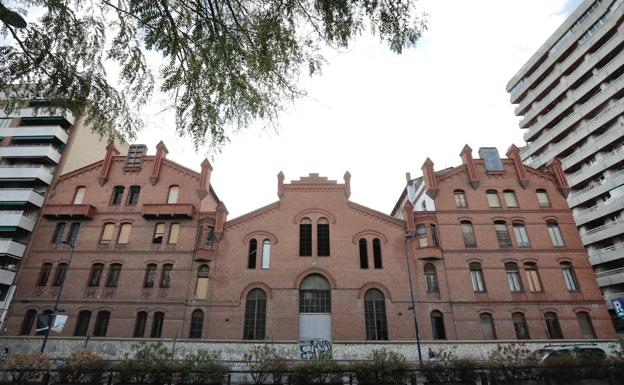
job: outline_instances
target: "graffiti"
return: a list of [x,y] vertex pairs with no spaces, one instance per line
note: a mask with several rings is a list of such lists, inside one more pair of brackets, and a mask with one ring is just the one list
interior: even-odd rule
[[332,351],[332,345],[330,341],[318,339],[310,340],[300,341],[300,359],[310,360],[322,357],[331,357]]

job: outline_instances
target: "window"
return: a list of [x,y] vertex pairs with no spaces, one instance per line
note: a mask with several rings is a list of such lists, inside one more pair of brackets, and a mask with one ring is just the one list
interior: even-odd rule
[[329,221],[325,218],[320,218],[317,223],[317,256],[330,256],[330,244]]
[[100,240],[100,244],[109,244],[112,242],[114,230],[114,224],[112,223],[106,223],[103,228],[102,233],[101,239]]
[[565,284],[568,291],[575,292],[579,290],[578,284],[575,275],[572,264],[568,262],[563,262],[565,263],[561,263],[561,267]]
[[202,336],[203,323],[204,315],[200,309],[197,309],[192,312],[191,319],[189,335],[189,338],[194,339],[200,339]]
[[37,287],[38,286],[46,286],[51,272],[52,267],[52,263],[44,263],[41,268],[40,270]]
[[515,208],[519,207],[515,193],[513,190],[505,190],[503,193],[504,198],[506,207],[511,208]]
[[507,248],[512,246],[511,239],[505,221],[495,221],[494,224],[496,235],[498,241],[499,247],[503,248]]
[[544,314],[544,319],[546,324],[548,336],[551,339],[563,339],[563,335],[557,315],[553,312],[548,312]]
[[373,248],[374,268],[377,269],[381,269],[382,267],[382,261],[381,244],[380,239],[376,238],[372,241]]
[[264,269],[269,269],[270,265],[271,244],[271,241],[267,239],[266,238],[263,242],[262,257],[262,263],[261,268]]
[[208,288],[210,268],[207,264],[202,264],[198,270],[196,286],[195,299],[208,299]]
[[147,149],[145,145],[131,145],[128,150],[128,152],[124,162],[124,167],[129,167],[131,168],[136,167],[140,167],[141,165],[143,155],[146,153]]
[[60,287],[64,281],[68,266],[66,263],[59,263],[56,268],[54,277],[52,285],[54,287]]
[[33,326],[37,317],[37,311],[33,309],[29,309],[31,310],[27,310],[25,314],[20,328],[20,332],[19,335],[30,335]]
[[55,244],[59,244],[62,240],[63,235],[66,225],[66,223],[60,222],[62,223],[57,223],[55,228],[51,242]]
[[524,314],[518,312],[512,314],[512,319],[515,332],[517,339],[530,339],[529,329]]
[[303,218],[300,223],[299,228],[299,256],[312,256],[312,221],[308,218]]
[[162,334],[162,332],[164,321],[164,313],[162,312],[155,312],[153,316],[151,331],[150,336],[152,338],[160,338]]
[[578,320],[582,338],[587,339],[596,339],[596,334],[591,321],[590,315],[586,312],[578,312],[577,315],[577,320]]
[[565,244],[559,227],[556,221],[548,221],[547,223],[547,227],[548,231],[553,247],[565,247]]
[[487,190],[486,193],[487,200],[488,202],[488,206],[491,208],[499,208],[501,207],[497,191],[495,190]]
[[527,281],[529,286],[529,290],[532,292],[541,292],[542,290],[541,282],[539,278],[537,267],[536,263],[525,263],[524,267]]
[[438,340],[445,340],[446,336],[444,324],[443,315],[440,311],[435,310],[431,312],[431,317],[432,333],[433,339]]
[[516,240],[517,246],[520,247],[530,247],[530,243],[525,225],[521,222],[513,222],[512,226]]
[[157,269],[157,265],[155,264],[148,264],[146,268],[146,270],[144,280],[144,288],[152,288],[154,287]]
[[141,187],[135,185],[130,187],[128,196],[127,200],[127,204],[128,206],[135,205],[138,203],[140,194]]
[[145,333],[147,319],[148,313],[144,311],[139,311],[136,318],[134,327],[133,336],[135,338],[143,338]]
[[91,316],[92,312],[87,310],[83,310],[78,313],[75,329],[73,336],[87,336]]
[[70,227],[69,232],[66,241],[70,244],[74,245],[77,238],[78,232],[80,227],[80,223],[75,222],[70,225]]
[[86,187],[82,186],[81,186],[76,189],[76,190],[73,201],[73,204],[82,204],[83,199],[86,191]]
[[360,268],[363,269],[368,269],[368,258],[367,245],[367,241],[364,237],[359,240],[359,248],[360,264]]
[[511,292],[514,293],[522,292],[523,290],[520,275],[519,269],[517,264],[512,262],[506,262],[505,265],[505,269],[506,271],[508,284]]
[[108,276],[106,284],[106,287],[113,288],[114,288],[118,287],[122,265],[118,263],[114,263],[109,266]]
[[152,242],[154,244],[161,244],[163,241],[165,230],[165,224],[163,223],[157,223],[155,226]]
[[[53,320],[53,311],[49,309],[45,309],[42,313],[38,314],[37,319],[37,325],[35,331],[37,336],[38,335],[45,335],[47,327],[48,329],[51,324],[52,324]],[[43,325],[43,328],[38,327]]]
[[169,204],[176,204],[178,200],[179,190],[179,186],[174,185],[169,187],[167,202]]
[[466,248],[475,248],[476,246],[476,240],[472,224],[470,221],[461,221],[461,227],[464,243]]
[[160,282],[160,288],[169,288],[171,285],[172,275],[172,271],[173,265],[171,264],[163,264]]
[[496,333],[493,318],[491,314],[487,313],[481,313],[480,316],[480,321],[481,327],[483,334],[484,340],[497,340]]
[[426,229],[425,225],[421,224],[416,226],[416,234],[418,243],[418,247],[421,248],[428,247]]
[[111,205],[116,206],[120,205],[123,199],[123,196],[125,188],[124,186],[115,186],[113,189],[113,194],[111,200]]
[[108,327],[111,313],[108,311],[99,311],[97,314],[94,327],[93,334],[94,337],[105,337],[107,332]]
[[462,190],[455,190],[454,193],[454,197],[455,203],[457,208],[465,208],[467,207],[467,203],[464,191]]
[[256,267],[257,251],[257,240],[252,238],[249,242],[248,261],[247,265],[248,269],[255,269]]
[[88,283],[88,287],[99,287],[101,278],[103,274],[104,264],[100,263],[96,263],[92,265],[90,272]]
[[331,289],[328,281],[322,276],[318,274],[311,274],[304,279],[301,284],[299,294],[300,294],[299,309],[300,313],[331,313]]
[[538,202],[538,205],[543,208],[547,208],[551,207],[551,204],[546,190],[544,189],[538,189],[537,191],[536,189],[536,194]]
[[253,289],[247,295],[245,307],[244,330],[244,334],[243,339],[248,340],[261,340],[265,338],[266,318],[266,295],[264,291],[260,289]]
[[475,292],[484,292],[486,291],[484,282],[484,278],[482,268],[480,263],[476,262],[473,262],[469,264],[470,273],[474,293]]
[[427,293],[438,293],[439,289],[436,270],[435,266],[431,263],[426,263],[424,267],[425,280],[425,284]]
[[180,224],[178,223],[172,223],[170,227],[170,230],[168,240],[168,244],[172,245],[177,244],[180,230]]
[[382,292],[376,289],[371,289],[366,292],[364,300],[365,316],[365,324],[366,340],[388,340],[388,334],[385,304],[385,298]]
[[126,244],[129,242],[129,238],[132,227],[132,224],[128,223],[121,224],[117,242],[119,244]]
[[214,231],[214,227],[209,226],[207,227],[206,228],[206,249],[211,250],[215,249],[214,248],[214,235],[215,235]]
[[436,225],[431,224],[430,226],[432,242],[432,246],[435,247],[439,247],[439,243],[437,229]]

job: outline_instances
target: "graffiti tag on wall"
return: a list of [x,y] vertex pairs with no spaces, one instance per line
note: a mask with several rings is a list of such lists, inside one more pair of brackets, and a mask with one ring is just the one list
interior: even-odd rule
[[331,341],[318,339],[311,340],[301,341],[299,346],[300,350],[300,359],[310,360],[322,357],[326,357],[330,358],[332,353],[332,346]]

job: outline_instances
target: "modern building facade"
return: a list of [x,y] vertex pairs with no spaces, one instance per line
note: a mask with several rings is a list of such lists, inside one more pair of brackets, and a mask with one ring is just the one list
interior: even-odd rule
[[[568,200],[595,273],[599,285],[610,307],[610,299],[624,298],[624,153],[624,28],[624,6],[622,0],[585,0],[548,39],[508,83],[507,87],[512,103],[516,104],[515,113],[522,118],[519,124],[526,131],[524,137],[527,143],[521,152],[521,157],[528,166],[541,168],[556,157],[560,158],[571,191]],[[618,330],[624,333],[624,321],[613,318]]]
[[[75,118],[69,113],[54,115],[46,114],[44,110],[45,100],[32,100],[29,105],[17,110],[13,114],[0,116],[0,325],[2,324],[14,293],[15,287],[13,283],[17,266],[27,250],[27,246],[32,232],[37,226],[40,210],[46,199],[49,186],[54,184],[57,176],[102,158],[107,144],[97,134],[93,134],[81,118]],[[123,143],[120,148],[127,148]]]

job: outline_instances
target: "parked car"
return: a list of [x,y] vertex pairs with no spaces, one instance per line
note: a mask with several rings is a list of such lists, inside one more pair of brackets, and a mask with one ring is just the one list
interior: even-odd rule
[[607,359],[607,352],[601,347],[595,344],[567,344],[565,345],[548,345],[532,353],[533,355],[539,363],[546,363],[554,358],[568,356],[574,358],[589,357],[597,357],[601,359]]

